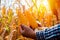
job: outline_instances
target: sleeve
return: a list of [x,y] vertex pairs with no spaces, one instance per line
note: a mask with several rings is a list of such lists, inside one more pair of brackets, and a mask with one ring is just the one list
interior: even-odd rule
[[49,29],[47,29],[40,31],[36,32],[36,34],[37,40],[47,40],[54,37],[59,36],[60,36],[60,24],[59,24],[57,25],[56,25]]

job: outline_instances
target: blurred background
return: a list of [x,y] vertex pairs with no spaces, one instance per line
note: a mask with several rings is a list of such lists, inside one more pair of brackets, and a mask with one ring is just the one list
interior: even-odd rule
[[[3,40],[33,40],[35,39],[27,38],[25,37],[20,34],[20,25],[23,24],[27,26],[32,28],[32,30],[33,28],[35,32],[37,30],[35,29],[40,30],[45,30],[43,29],[52,27],[57,24],[60,23],[60,0],[0,0],[0,39]],[[41,26],[38,25],[39,23],[40,25]]]

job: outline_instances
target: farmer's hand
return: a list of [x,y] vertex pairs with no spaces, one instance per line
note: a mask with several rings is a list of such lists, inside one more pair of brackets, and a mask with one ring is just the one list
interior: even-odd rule
[[29,37],[35,39],[36,37],[35,31],[34,31],[29,27],[28,27],[25,25],[21,25],[21,26],[20,30],[22,35],[26,37]]

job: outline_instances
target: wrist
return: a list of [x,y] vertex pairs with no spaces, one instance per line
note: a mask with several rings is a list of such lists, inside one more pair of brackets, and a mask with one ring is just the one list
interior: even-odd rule
[[33,32],[30,37],[31,38],[36,40],[36,34],[37,33]]

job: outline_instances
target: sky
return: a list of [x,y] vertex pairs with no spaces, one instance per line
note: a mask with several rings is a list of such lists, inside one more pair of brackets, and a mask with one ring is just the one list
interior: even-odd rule
[[[21,5],[20,4],[25,5],[25,9],[28,9],[29,7],[27,4],[29,4],[30,5],[30,8],[33,5],[32,0],[27,0],[27,2],[26,2],[26,0],[20,0],[20,3],[17,2],[16,3],[14,3],[16,0],[1,0],[1,7],[5,5],[7,10],[10,7],[13,9],[13,12],[16,9],[16,7],[19,7],[18,4],[20,5],[21,8]],[[48,8],[47,10],[49,10],[50,11],[50,9],[48,3],[47,3],[47,0],[37,0],[37,6],[39,10],[40,4],[42,4],[45,5],[46,8]],[[13,5],[13,4],[15,4]],[[27,3],[28,2],[28,3]],[[41,9],[41,8],[40,9]]]
[[[18,2],[14,3],[16,0],[1,0],[1,8],[5,5],[7,11],[9,8],[9,7],[13,9],[13,12],[16,13],[15,9],[18,7]],[[20,5],[21,6],[20,4],[25,5],[25,9],[28,9],[29,7],[26,2],[25,0],[20,0],[19,6]],[[31,0],[27,0],[27,1],[30,6],[30,8],[33,4]],[[0,14],[1,16],[1,12]],[[14,5],[13,6],[13,4],[14,4]],[[16,15],[17,14],[15,14],[15,15]]]
[[[1,0],[1,7],[4,5],[7,7],[5,8],[12,7],[12,4],[16,1],[14,0]],[[29,8],[25,0],[21,0],[21,4],[26,6],[25,7],[27,10]],[[27,0],[27,1],[31,7],[32,3],[31,0]],[[16,4],[18,3],[16,2],[13,7],[15,8],[19,5]]]

